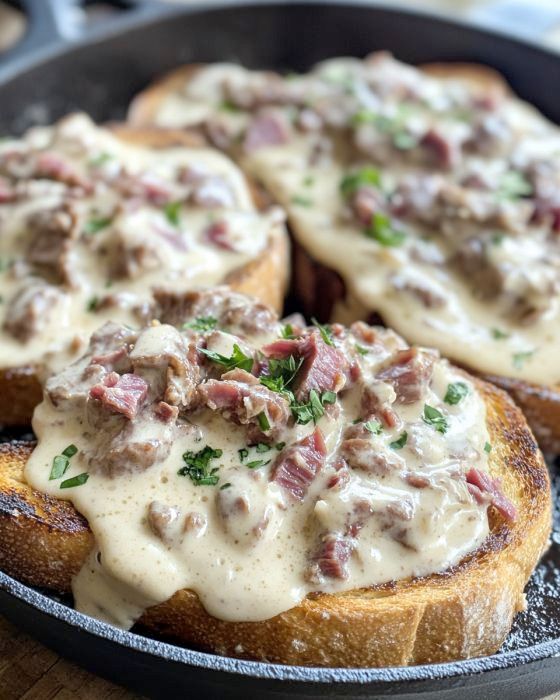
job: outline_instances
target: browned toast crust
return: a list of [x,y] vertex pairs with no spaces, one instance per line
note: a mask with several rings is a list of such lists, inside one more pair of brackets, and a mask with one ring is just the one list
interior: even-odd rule
[[[498,649],[510,629],[513,616],[524,607],[523,589],[549,538],[551,513],[549,475],[536,444],[519,409],[504,392],[480,380],[475,381],[487,404],[487,423],[493,447],[490,457],[491,474],[501,477],[504,493],[516,504],[519,516],[514,524],[507,523],[495,510],[490,510],[491,534],[482,546],[453,569],[441,574],[333,595],[314,594],[289,611],[262,622],[234,623],[215,619],[206,613],[193,591],[181,590],[168,601],[148,610],[139,622],[142,627],[190,645],[221,654],[292,664],[353,667],[401,665],[444,661],[492,653]],[[0,566],[9,574],[31,584],[68,592],[72,576],[77,572],[94,542],[83,518],[68,504],[37,493],[24,483],[22,472],[30,447],[16,444],[0,448]]]
[[[281,312],[289,275],[289,243],[287,235],[279,228],[271,236],[265,249],[259,256],[245,265],[231,272],[224,281],[236,291],[256,297],[263,303]],[[0,425],[11,426],[26,426],[30,424],[33,410],[43,396],[36,366],[22,366],[0,370]],[[157,148],[168,148],[174,146],[194,148],[207,145],[199,135],[187,131],[163,129],[155,127],[137,128],[119,124],[111,127],[119,138],[130,143]],[[256,206],[261,209],[267,204],[261,192],[254,183],[248,181]]]
[[[530,425],[544,451],[556,453],[560,451],[560,386],[547,387],[520,381],[509,377],[487,376],[485,378],[509,392],[526,414]],[[327,321],[336,301],[344,297],[344,284],[336,272],[311,259],[296,245],[294,261],[294,280],[295,294],[307,314],[317,316],[320,320]],[[177,68],[153,83],[136,96],[129,109],[128,118],[133,125],[143,126],[153,124],[161,102],[167,95],[183,86],[202,66],[194,64]],[[512,94],[508,84],[498,72],[487,66],[472,63],[454,62],[450,63],[431,63],[422,65],[421,69],[429,74],[442,79],[459,80],[485,90],[492,89],[498,94]],[[374,318],[377,310],[371,309]]]

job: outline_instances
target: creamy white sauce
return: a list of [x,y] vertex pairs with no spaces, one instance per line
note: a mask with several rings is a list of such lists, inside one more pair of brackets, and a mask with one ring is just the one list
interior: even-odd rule
[[[317,137],[294,130],[288,143],[239,155],[242,165],[263,182],[279,203],[287,209],[294,235],[312,257],[341,274],[345,282],[348,298],[336,305],[362,309],[365,319],[371,310],[380,313],[384,321],[414,343],[437,347],[443,354],[478,371],[515,377],[547,386],[560,382],[560,359],[556,348],[560,342],[560,298],[558,288],[550,293],[548,310],[534,322],[524,324],[511,315],[506,298],[483,299],[469,277],[448,264],[421,262],[409,256],[412,245],[431,246],[432,254],[445,260],[456,248],[457,241],[416,221],[399,223],[408,236],[402,247],[384,247],[364,235],[360,226],[345,217],[346,205],[338,189],[343,176],[354,167],[368,164],[367,158],[349,161],[347,137],[334,137],[335,154],[318,165],[310,166],[310,155]],[[183,89],[164,98],[154,120],[159,124],[191,124],[214,115],[242,129],[250,117],[250,112],[229,113],[216,110],[223,99],[223,85],[237,86],[239,93],[268,80],[265,73],[248,71],[230,64],[218,64],[199,71]],[[553,283],[559,276],[558,243],[543,225],[531,224],[513,235],[494,225],[458,221],[447,225],[462,239],[479,233],[490,239],[498,232],[503,241],[490,252],[501,269],[512,274],[508,294],[519,293],[543,272],[531,268],[547,258]],[[431,78],[404,64],[386,61],[377,69],[420,92],[432,107],[407,119],[411,132],[423,133],[431,123],[452,140],[461,137],[466,125],[450,116],[473,87],[459,80]],[[513,136],[507,157],[520,166],[540,158],[560,164],[560,131],[528,105],[510,96],[498,110],[498,117],[505,119]],[[398,105],[391,96],[379,99],[368,87],[367,81],[376,77],[375,70],[367,68],[367,63],[351,59],[334,59],[320,64],[310,73],[297,79],[306,91],[311,105],[319,103],[329,83],[343,85],[351,80],[354,98],[365,109],[391,116],[398,115]],[[463,153],[461,163],[449,177],[458,180],[470,167],[497,179],[507,162],[499,157],[482,157]],[[427,308],[404,287],[411,279],[444,295],[449,302],[443,308]],[[406,173],[423,172],[416,166],[406,166],[396,157],[378,166],[385,186],[390,188]]]
[[[96,127],[85,115],[74,115],[54,127],[34,130],[21,142],[6,141],[0,145],[0,156],[15,149],[52,152],[63,156],[82,174],[90,176],[95,169],[91,164],[97,160],[108,184],[100,182],[93,194],[71,200],[80,218],[81,233],[72,248],[72,268],[76,279],[73,288],[57,285],[62,294],[43,329],[25,343],[14,337],[3,328],[0,332],[0,368],[34,364],[49,372],[61,367],[83,350],[92,331],[108,319],[134,325],[139,322],[133,308],[151,301],[154,287],[180,291],[223,282],[228,273],[252,260],[263,250],[270,235],[278,231],[270,217],[256,211],[244,176],[228,158],[212,149],[173,147],[158,150],[130,144],[105,129]],[[0,329],[16,293],[37,273],[33,267],[17,276],[12,265],[24,259],[29,242],[28,216],[61,204],[68,196],[64,186],[43,179],[30,184],[38,193],[21,202],[2,204],[0,208],[0,295]],[[230,190],[233,202],[227,209],[186,204],[178,207],[176,225],[168,220],[164,206],[152,205],[130,197],[128,205],[110,181],[114,176],[116,184],[122,177],[122,166],[132,176],[144,174],[174,188],[179,168],[192,168],[220,178]],[[121,245],[132,249],[146,242],[157,248],[157,261],[152,265],[119,277],[114,271],[125,254],[116,245],[117,233]],[[212,222],[224,220],[231,226],[234,251],[225,250],[207,242],[205,231]],[[89,309],[108,294],[121,295],[124,305],[95,311]],[[92,221],[105,219],[109,222],[96,232],[87,233]]]
[[[360,415],[360,397],[357,385],[340,395],[340,416],[320,418],[317,425],[324,435],[328,453],[325,465],[302,502],[294,501],[283,488],[269,479],[279,450],[275,447],[261,453],[252,448],[249,457],[241,461],[238,451],[248,445],[245,429],[206,409],[185,415],[192,427],[176,434],[169,456],[145,470],[135,469],[110,477],[91,468],[85,455],[109,438],[88,423],[88,412],[55,408],[47,397],[34,413],[33,428],[39,442],[27,464],[24,477],[32,487],[57,498],[69,499],[88,521],[95,538],[95,549],[72,584],[76,607],[83,612],[128,629],[147,607],[165,601],[181,588],[194,591],[210,614],[223,620],[265,620],[295,606],[312,591],[338,592],[446,570],[483,543],[489,532],[487,506],[472,499],[463,476],[471,468],[488,471],[486,414],[484,401],[467,378],[445,362],[438,359],[429,388],[417,403],[392,406],[404,423],[398,428],[385,429],[373,438],[376,453],[394,460],[395,467],[382,475],[354,469],[341,493],[326,486],[335,472],[330,463],[340,446],[343,431]],[[356,537],[356,545],[348,563],[348,578],[312,582],[304,575],[322,532],[343,533],[358,498],[374,511]],[[178,475],[184,452],[201,450],[206,444],[224,453],[211,464],[218,468],[219,482],[214,486],[197,486],[186,476]],[[61,479],[49,480],[53,459],[72,443],[79,447],[63,479],[89,471],[89,480],[79,487],[60,489]],[[148,524],[148,508],[154,501],[177,510],[177,518],[161,538]],[[371,378],[395,349],[393,335],[388,331],[386,351],[371,353],[359,359],[366,376]],[[152,351],[172,333],[167,325],[142,334],[136,348]],[[425,403],[438,408],[448,421],[448,431],[443,435],[421,419]],[[249,506],[245,511],[225,517],[220,514],[220,499],[245,497]],[[288,426],[279,438],[289,445],[314,431],[314,424]],[[465,382],[469,393],[455,406],[443,402],[450,382]],[[431,478],[431,487],[415,489],[403,478],[407,471]],[[400,521],[388,516],[391,506],[403,505],[413,513],[411,519]],[[389,446],[407,430],[408,444],[397,450]],[[199,518],[200,529],[188,529],[193,512]],[[250,470],[246,464],[260,458],[267,463]],[[257,346],[274,338],[260,337]],[[395,532],[395,523],[402,525],[402,533]],[[157,422],[145,427],[157,431]],[[388,386],[385,395],[395,397]],[[262,536],[254,533],[262,525]]]

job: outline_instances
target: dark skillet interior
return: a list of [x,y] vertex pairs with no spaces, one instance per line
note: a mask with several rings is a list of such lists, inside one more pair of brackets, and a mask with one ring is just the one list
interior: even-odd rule
[[[251,66],[303,71],[318,60],[335,55],[364,55],[373,50],[389,49],[399,58],[413,63],[456,60],[486,63],[501,71],[520,95],[537,106],[550,117],[560,122],[560,103],[556,89],[560,76],[560,59],[549,52],[499,36],[413,13],[345,4],[317,4],[264,5],[219,9],[165,10],[155,23],[137,22],[124,33],[90,41],[65,51],[58,47],[0,85],[0,131],[18,134],[32,124],[49,122],[72,110],[83,109],[99,121],[124,117],[128,101],[153,78],[184,62],[233,60]],[[537,698],[560,687],[560,623],[560,519],[557,514],[552,545],[534,575],[528,589],[528,611],[519,615],[501,653],[484,659],[407,669],[357,670],[300,669],[231,660],[194,652],[115,630],[77,614],[53,600],[16,583],[0,573],[0,610],[62,653],[98,672],[153,697],[177,697],[185,689],[212,697],[321,697],[366,697],[389,694],[396,697],[445,691],[444,698],[493,697],[499,692],[508,698]],[[560,479],[556,478],[555,492],[560,503]]]

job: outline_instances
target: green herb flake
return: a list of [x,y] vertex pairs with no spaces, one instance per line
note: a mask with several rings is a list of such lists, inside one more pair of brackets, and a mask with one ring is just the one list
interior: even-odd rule
[[448,424],[444,415],[437,409],[427,404],[425,404],[422,418],[424,422],[433,427],[437,431],[443,434],[447,432],[448,428]]
[[396,247],[401,245],[407,237],[403,231],[393,228],[389,217],[377,211],[373,216],[370,225],[363,231],[366,236],[375,240],[380,244],[387,247]]
[[380,173],[377,169],[370,166],[367,166],[357,171],[347,175],[340,181],[340,190],[343,196],[347,198],[355,193],[361,187],[371,186],[379,188],[381,185],[381,177]]
[[183,324],[183,329],[189,329],[201,332],[206,332],[215,329],[218,323],[217,319],[211,316],[205,317],[197,317],[193,320],[189,322]]
[[215,449],[207,445],[203,449],[195,453],[190,451],[183,454],[183,459],[186,464],[177,471],[178,475],[183,476],[188,476],[195,485],[203,485],[214,486],[219,482],[218,468],[210,468],[210,462],[221,457],[224,452],[220,449]]
[[324,342],[329,346],[334,347],[332,332],[330,326],[321,324],[318,322],[316,318],[312,318],[312,323],[319,331]]
[[416,136],[405,130],[396,131],[393,135],[393,143],[395,147],[399,150],[409,150],[416,147],[418,144],[418,139]]
[[506,236],[502,233],[494,233],[491,237],[491,243],[495,246],[500,246],[503,242]]
[[230,100],[225,99],[220,102],[219,107],[220,110],[232,113],[237,113],[241,111],[239,107]]
[[240,368],[248,372],[251,371],[253,364],[253,357],[244,354],[238,344],[234,344],[233,347],[232,356],[228,357],[212,351],[203,348],[199,348],[199,351],[211,360],[211,361],[224,367],[226,371],[229,371],[236,368]]
[[49,476],[49,480],[55,480],[61,478],[66,472],[69,467],[70,463],[68,457],[63,455],[58,455],[54,457],[52,467]]
[[523,174],[518,171],[507,171],[502,177],[497,192],[498,199],[517,199],[523,197],[527,197],[533,195],[533,188],[531,184]]
[[522,368],[527,360],[531,359],[535,351],[531,350],[532,351],[519,352],[513,354],[513,366],[517,369],[522,369]]
[[286,444],[286,442],[279,442],[275,444],[275,449],[278,451],[282,451],[284,448]]
[[484,449],[484,450],[487,454],[491,452],[492,448],[492,446],[489,442],[485,442]]
[[408,434],[405,430],[399,437],[398,439],[390,443],[389,442],[389,447],[396,450],[398,449],[402,449],[407,443],[408,438]]
[[88,301],[86,306],[86,310],[89,312],[94,312],[96,311],[99,304],[100,300],[98,296],[92,296]]
[[313,186],[315,182],[315,178],[313,176],[309,175],[304,178],[303,182],[303,186],[308,187],[309,187]]
[[367,431],[375,435],[379,435],[382,431],[382,427],[381,423],[375,420],[370,420],[366,422],[365,421],[364,426]]
[[311,207],[313,203],[313,202],[310,198],[300,195],[296,195],[291,198],[292,205],[293,204],[298,206],[307,207]]
[[179,200],[174,202],[171,202],[164,206],[164,212],[165,216],[171,225],[177,228],[180,226],[180,215],[182,204]]
[[260,442],[255,446],[256,452],[261,453],[270,451],[271,447],[267,444],[263,442]]
[[456,405],[467,395],[469,390],[467,385],[462,382],[458,382],[454,383],[451,383],[448,385],[446,393],[444,397],[444,402],[450,405]]
[[75,487],[80,486],[86,483],[89,478],[89,473],[82,473],[78,475],[63,481],[60,485],[61,489],[71,488]]
[[361,355],[364,356],[370,353],[370,349],[364,347],[358,344],[356,344],[355,347],[356,351]]
[[260,377],[260,383],[273,391],[285,394],[290,402],[294,398],[292,393],[289,388],[296,376],[303,363],[303,358],[300,358],[296,361],[293,355],[285,359],[270,359],[268,363],[268,368],[269,374]]
[[64,449],[61,454],[66,457],[70,458],[74,456],[78,451],[78,449],[75,444],[71,444]]
[[496,340],[501,340],[506,339],[510,337],[510,334],[498,328],[495,327],[491,329],[491,331],[492,337]]
[[262,432],[266,432],[270,430],[271,426],[267,416],[265,412],[262,412],[258,414],[257,418],[259,425],[259,426],[262,431]]
[[250,469],[257,469],[270,463],[271,460],[266,461],[262,459],[258,459],[260,460],[254,460],[246,463],[245,466]]
[[115,157],[109,153],[105,152],[101,152],[101,153],[93,158],[89,162],[90,167],[100,167],[112,160]]
[[242,448],[238,450],[238,453],[240,461],[243,462],[248,456],[249,452],[247,448]]
[[104,229],[112,223],[112,217],[95,217],[97,218],[92,218],[87,221],[84,227],[84,232],[89,235],[95,234]]
[[231,487],[233,485],[229,482],[227,482],[220,486],[220,490],[224,490]]
[[293,326],[290,324],[285,324],[282,328],[280,335],[281,338],[286,339],[292,339],[295,337],[294,334]]
[[321,401],[323,405],[330,404],[334,404],[336,401],[336,393],[332,391],[326,391],[322,394],[321,399]]

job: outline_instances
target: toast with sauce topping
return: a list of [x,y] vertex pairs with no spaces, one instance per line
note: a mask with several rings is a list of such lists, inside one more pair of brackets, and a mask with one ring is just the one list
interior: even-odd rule
[[[445,661],[494,653],[504,641],[515,613],[524,608],[523,588],[548,542],[551,516],[550,487],[546,466],[521,412],[504,392],[449,365],[430,350],[409,347],[393,331],[356,324],[306,327],[298,315],[279,323],[270,310],[223,290],[191,294],[179,304],[170,299],[162,308],[162,321],[137,331],[110,323],[97,331],[85,356],[47,382],[45,399],[33,416],[38,447],[17,443],[0,447],[0,567],[26,583],[73,594],[78,609],[125,626],[132,625],[215,653],[287,664],[357,667],[403,665]],[[96,537],[76,508],[87,514]]]
[[[129,116],[133,124],[162,124],[199,130],[214,143],[230,152],[286,209],[297,246],[313,263],[296,254],[294,287],[310,313],[327,320],[381,319],[411,341],[439,348],[444,355],[506,389],[525,412],[542,448],[555,453],[560,449],[560,372],[554,351],[559,341],[558,292],[560,209],[555,193],[560,174],[558,129],[513,95],[501,75],[484,66],[465,64],[428,64],[419,71],[396,61],[386,54],[375,54],[361,62],[349,58],[326,61],[305,75],[284,78],[272,72],[246,71],[233,65],[189,66],[177,69],[142,92],[132,103]],[[385,270],[388,277],[375,276],[374,270]]]
[[[28,425],[42,394],[41,383],[48,374],[48,363],[70,361],[82,348],[79,331],[97,325],[102,318],[129,318],[136,323],[139,315],[153,313],[146,290],[172,283],[178,292],[186,285],[177,277],[180,260],[200,271],[192,275],[193,286],[226,283],[233,289],[254,296],[280,310],[288,281],[288,242],[281,215],[275,219],[260,191],[225,156],[207,148],[200,136],[177,130],[113,125],[110,130],[98,128],[79,114],[63,119],[55,128],[64,133],[48,148],[49,130],[37,130],[28,136],[29,157],[21,140],[0,152],[0,208],[6,208],[5,227],[24,222],[25,234],[16,231],[11,252],[7,247],[10,237],[5,232],[1,276],[4,315],[2,329],[4,351],[0,373],[0,425]],[[188,261],[190,241],[183,243],[182,218],[191,230],[199,223],[195,216],[203,222],[208,217],[208,255],[211,261],[206,274],[200,260]],[[97,284],[92,273],[83,283],[81,264],[88,256],[97,258],[87,263],[91,270],[108,268],[107,277]],[[238,240],[228,240],[228,216],[248,231]],[[107,192],[91,191],[102,178],[112,181],[115,197],[106,203]],[[88,142],[88,156],[79,152],[74,163],[70,144],[82,137]],[[161,164],[167,162],[179,172],[180,185],[165,179]],[[60,337],[70,313],[75,337],[65,346]],[[14,207],[24,209],[33,194],[37,211],[20,214]],[[43,340],[45,320],[54,327],[48,331],[51,341]],[[45,344],[46,359],[31,357]],[[250,252],[251,231],[255,229],[256,252]],[[223,274],[218,270],[222,256],[225,260]],[[200,172],[195,169],[198,153],[201,161]],[[133,159],[129,171],[121,164]],[[69,299],[70,309],[58,307]],[[196,239],[194,248],[202,250],[202,244]],[[161,239],[156,246],[149,236]],[[90,205],[89,217],[82,211]],[[70,152],[68,160],[59,155]],[[116,155],[110,149],[122,148]],[[55,327],[60,320],[59,334]]]

